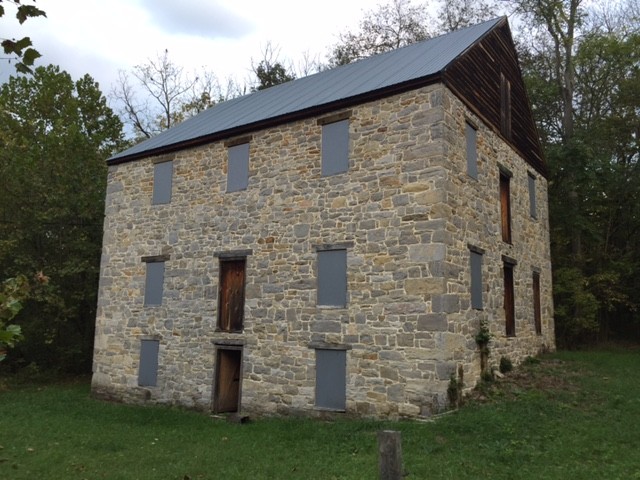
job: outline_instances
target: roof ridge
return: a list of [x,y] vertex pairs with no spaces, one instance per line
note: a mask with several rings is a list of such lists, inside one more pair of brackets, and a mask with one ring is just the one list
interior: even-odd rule
[[271,119],[290,120],[296,113],[311,112],[350,100],[356,102],[368,98],[374,93],[392,92],[395,87],[434,77],[506,17],[498,17],[493,19],[379,54],[254,92],[219,103],[161,133],[111,157],[108,163],[119,163],[161,153],[169,150],[173,151],[209,141],[214,137],[242,130],[245,134],[253,126],[258,129]]

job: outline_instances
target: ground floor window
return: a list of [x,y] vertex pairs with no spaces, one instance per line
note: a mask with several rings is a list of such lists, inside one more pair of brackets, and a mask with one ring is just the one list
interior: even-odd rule
[[515,319],[515,310],[514,287],[514,265],[505,261],[503,270],[504,274],[504,299],[505,321],[506,336],[516,336]]
[[156,386],[157,382],[158,359],[159,353],[159,341],[151,339],[141,339],[140,357],[138,377],[138,386]]
[[533,275],[533,286],[534,320],[536,334],[540,335],[542,334],[541,315],[541,307],[540,284],[540,273],[534,270]]
[[344,411],[346,408],[346,350],[326,349],[316,349],[316,374],[315,403],[316,407],[334,410]]

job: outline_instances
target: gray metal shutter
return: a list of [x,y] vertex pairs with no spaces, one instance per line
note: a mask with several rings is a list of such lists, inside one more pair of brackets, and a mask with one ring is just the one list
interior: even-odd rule
[[328,176],[348,171],[349,165],[349,120],[345,119],[337,122],[326,124],[322,126],[322,176]]
[[152,204],[166,204],[171,202],[172,185],[173,161],[168,161],[166,162],[158,163],[154,165],[154,178],[153,195]]
[[228,148],[227,188],[227,192],[237,191],[246,189],[248,185],[249,163],[249,143],[239,144]]
[[483,309],[482,292],[482,254],[470,250],[471,285],[471,306],[475,309]]
[[530,205],[530,214],[532,218],[537,218],[536,194],[536,182],[535,178],[530,173],[528,176],[528,185]]
[[466,122],[466,146],[467,168],[467,172],[470,177],[477,179],[478,175],[477,164],[477,130],[473,126]]
[[316,349],[316,407],[345,411],[346,407],[346,350],[339,350]]
[[317,304],[323,306],[345,307],[347,303],[347,253],[346,249],[338,249],[334,250],[317,251],[317,272],[318,276],[317,283]]
[[146,265],[146,276],[145,283],[144,304],[145,306],[152,305],[162,305],[163,290],[164,276],[165,262],[148,262]]
[[139,369],[138,382],[139,386],[156,386],[157,382],[158,359],[159,347],[159,340],[141,340],[140,360]]

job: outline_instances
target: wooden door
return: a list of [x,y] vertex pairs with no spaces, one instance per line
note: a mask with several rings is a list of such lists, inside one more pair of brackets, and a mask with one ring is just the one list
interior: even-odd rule
[[515,336],[516,332],[515,323],[515,309],[514,288],[513,265],[506,263],[504,265],[504,306],[505,312],[506,334],[508,336]]
[[224,331],[241,331],[243,327],[245,276],[245,268],[246,262],[244,258],[237,260],[221,260],[220,265],[219,310],[218,308],[218,328]]
[[216,373],[216,377],[214,395],[214,411],[217,413],[232,412],[237,412],[239,408],[241,377],[242,348],[220,348],[217,350]]

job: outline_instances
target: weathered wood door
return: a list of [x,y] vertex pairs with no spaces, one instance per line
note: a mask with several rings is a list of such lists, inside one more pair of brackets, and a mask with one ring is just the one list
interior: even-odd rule
[[508,263],[504,263],[504,303],[506,327],[506,336],[516,336],[515,321],[514,287],[513,265]]
[[218,321],[218,328],[224,331],[241,331],[243,327],[244,301],[245,281],[245,267],[246,263],[245,259],[238,259],[236,260],[221,260],[220,265],[220,279],[219,298]]
[[216,371],[216,377],[214,389],[214,411],[217,413],[232,412],[237,412],[239,408],[241,378],[242,348],[218,348],[217,352]]

